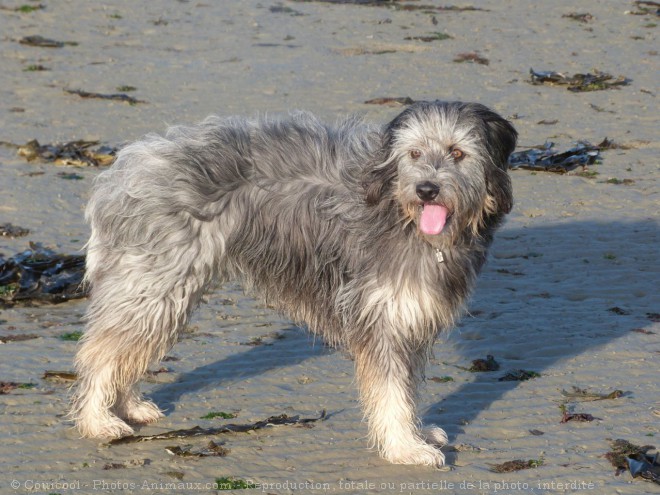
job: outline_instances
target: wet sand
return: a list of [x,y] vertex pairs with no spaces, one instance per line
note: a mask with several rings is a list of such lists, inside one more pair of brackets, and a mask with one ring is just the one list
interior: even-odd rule
[[[226,457],[173,457],[164,448],[171,445],[205,448],[208,438],[107,447],[102,441],[81,440],[66,419],[68,384],[42,380],[44,370],[71,370],[76,344],[58,337],[83,329],[84,300],[53,306],[1,308],[0,335],[39,334],[39,338],[0,345],[0,381],[32,383],[36,386],[0,396],[1,493],[213,493],[216,478],[234,477],[259,483],[258,490],[269,493],[601,493],[640,494],[654,491],[653,485],[616,472],[603,454],[609,450],[608,439],[624,438],[638,445],[660,443],[660,339],[658,193],[657,17],[626,14],[638,8],[631,2],[580,2],[579,12],[593,15],[586,24],[562,16],[576,11],[573,2],[474,1],[483,11],[454,12],[397,11],[390,8],[301,2],[81,2],[47,2],[44,9],[29,13],[0,10],[0,141],[22,144],[35,138],[44,143],[92,138],[116,147],[169,124],[198,121],[211,113],[251,115],[307,109],[331,120],[356,112],[383,123],[402,109],[363,103],[371,98],[456,99],[482,102],[511,119],[519,132],[521,148],[553,141],[563,150],[579,139],[596,143],[607,137],[630,148],[603,151],[596,177],[512,171],[516,206],[498,235],[467,315],[456,330],[438,339],[419,405],[424,421],[445,427],[454,448],[446,448],[449,470],[389,465],[366,449],[365,431],[353,381],[352,362],[248,297],[234,285],[212,290],[179,343],[143,388],[168,414],[160,423],[139,429],[142,435],[187,427],[252,422],[283,413],[312,418],[325,408],[330,418],[309,428],[288,426],[213,438],[231,451]],[[40,242],[66,253],[80,252],[89,232],[81,215],[97,168],[72,168],[22,160],[11,146],[0,146],[0,220],[31,229],[28,237],[0,239],[0,251],[5,257],[27,248],[28,241]],[[529,85],[529,68],[575,73],[596,69],[633,80],[618,90],[573,93],[562,87]],[[574,386],[597,392],[625,391],[620,399],[566,404],[572,411],[600,418],[588,423],[561,423],[562,392]],[[122,85],[138,88],[128,94],[148,103],[136,104],[81,98],[64,89],[116,94]],[[492,473],[491,466],[516,459],[543,461],[537,468],[507,473]],[[29,34],[78,43],[60,48],[30,47],[17,42]],[[497,372],[471,373],[463,368],[491,354],[501,365]],[[542,376],[525,382],[497,381],[511,369],[533,370]],[[452,63],[458,53],[478,51],[490,64]],[[211,411],[239,412],[236,419],[200,419]],[[452,38],[427,43],[404,38],[447,33]],[[83,180],[63,180],[57,173],[75,171]],[[50,70],[26,70],[40,64]]]

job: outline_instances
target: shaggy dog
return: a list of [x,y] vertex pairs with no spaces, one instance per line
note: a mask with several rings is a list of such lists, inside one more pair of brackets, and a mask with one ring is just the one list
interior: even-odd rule
[[88,246],[86,279],[91,288],[88,325],[76,358],[79,381],[71,412],[82,435],[89,437],[119,437],[134,432],[127,423],[150,423],[163,415],[156,405],[142,397],[135,385],[147,369],[171,348],[211,280],[240,279],[246,287],[333,345],[344,347],[354,359],[358,386],[372,444],[390,462],[441,466],[445,459],[438,447],[448,441],[445,432],[438,427],[422,428],[415,411],[417,389],[437,333],[452,327],[465,306],[496,229],[513,204],[506,159],[515,147],[517,133],[507,121],[481,104],[437,101],[414,103],[384,127],[369,125],[354,117],[332,128],[307,113],[296,113],[286,119],[209,118],[198,125],[169,128],[165,136],[151,135],[122,149],[112,167],[97,178],[86,213],[92,231]]

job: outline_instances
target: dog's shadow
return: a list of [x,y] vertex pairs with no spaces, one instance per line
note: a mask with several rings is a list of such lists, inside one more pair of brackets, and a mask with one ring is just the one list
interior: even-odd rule
[[219,388],[243,380],[264,374],[276,368],[293,366],[309,359],[334,352],[319,340],[312,337],[303,328],[291,327],[282,332],[285,338],[264,344],[249,346],[236,346],[242,350],[232,354],[222,359],[194,369],[179,376],[176,382],[159,385],[148,394],[168,416],[175,411],[177,404],[183,395],[194,393],[207,388]]
[[[464,430],[462,425],[473,422],[497,400],[521,385],[521,381],[499,381],[509,370],[524,369],[542,374],[547,369],[630,333],[632,329],[651,325],[650,313],[657,310],[657,282],[660,278],[657,250],[660,239],[660,231],[655,221],[629,222],[578,222],[568,220],[561,224],[527,228],[503,228],[499,233],[470,307],[473,317],[465,317],[456,331],[435,346],[437,362],[444,362],[442,347],[447,344],[456,352],[448,369],[454,369],[452,365],[469,367],[474,359],[494,355],[501,368],[496,372],[471,373],[470,380],[427,408],[423,416],[424,423],[436,423],[445,428],[451,441]],[[566,384],[567,390],[573,385],[589,388],[588,378],[574,373]],[[442,384],[427,383],[426,392],[430,387],[442,397]],[[599,385],[607,382],[609,366],[603,362],[603,380]],[[524,384],[533,392],[534,380]]]
[[[431,406],[422,398],[423,423],[437,423],[446,429],[451,441],[462,432],[462,425],[473,421],[494,402],[520,385],[517,381],[497,381],[509,369],[525,369],[540,373],[562,360],[571,358],[622,336],[634,328],[651,324],[646,314],[658,309],[653,307],[658,277],[657,247],[660,243],[658,227],[654,221],[602,223],[568,220],[560,224],[529,228],[505,227],[498,233],[489,261],[480,278],[477,291],[470,305],[471,316],[464,317],[458,329],[440,338],[435,347],[436,359],[466,366],[474,359],[493,354],[502,367],[499,372],[473,374],[471,379]],[[265,373],[275,368],[296,365],[308,359],[332,352],[318,342],[314,346],[306,334],[299,330],[289,333],[287,338],[266,346],[255,346],[183,374],[177,382],[161,385],[149,394],[160,407],[171,413],[182,396],[209,387],[218,387]],[[426,387],[442,397],[442,384],[427,383]],[[575,382],[580,383],[580,376],[574,375]]]

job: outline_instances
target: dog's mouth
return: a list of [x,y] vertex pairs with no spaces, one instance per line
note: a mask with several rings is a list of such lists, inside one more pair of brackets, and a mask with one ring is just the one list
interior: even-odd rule
[[446,206],[432,202],[420,204],[421,212],[419,222],[419,228],[422,233],[428,235],[439,235],[443,230],[448,220],[451,216],[451,211]]

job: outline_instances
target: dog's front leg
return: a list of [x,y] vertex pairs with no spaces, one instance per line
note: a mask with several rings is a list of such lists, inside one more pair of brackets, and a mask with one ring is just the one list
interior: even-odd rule
[[427,350],[417,348],[390,335],[374,332],[368,341],[354,352],[357,376],[361,399],[368,422],[371,444],[377,447],[381,456],[392,463],[428,465],[439,467],[444,465],[445,456],[436,446],[446,443],[446,433],[437,427],[422,431],[420,422],[416,415],[416,403],[417,388],[423,374],[423,370],[427,360]]

